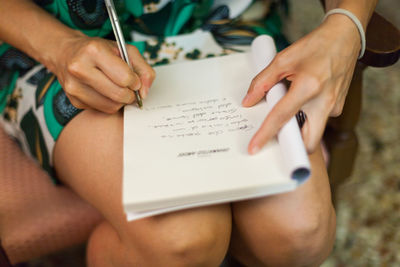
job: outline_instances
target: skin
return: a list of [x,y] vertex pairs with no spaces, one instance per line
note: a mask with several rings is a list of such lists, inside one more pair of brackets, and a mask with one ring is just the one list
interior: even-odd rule
[[[19,0],[15,1],[8,1],[2,0],[0,10],[2,15],[0,19],[0,39],[23,51],[39,62],[43,64],[56,75],[66,94],[73,105],[83,109],[93,109],[110,114],[117,112],[123,106],[135,101],[133,90],[140,88],[141,95],[144,99],[155,76],[154,71],[143,59],[138,51],[134,46],[128,45],[127,49],[134,70],[132,71],[120,57],[116,43],[99,38],[91,38],[78,31],[68,28],[35,4],[30,1]],[[43,28],[48,29],[43,32]]]
[[[128,223],[124,217],[121,200],[122,164],[122,140],[123,124],[121,107],[134,101],[133,90],[139,88],[142,97],[146,96],[154,77],[154,71],[147,65],[134,47],[128,45],[128,53],[134,69],[129,69],[119,56],[116,43],[98,38],[91,38],[65,26],[30,1],[22,0],[0,0],[0,39],[21,50],[43,64],[57,76],[72,104],[85,110],[78,115],[65,127],[56,143],[54,151],[54,163],[59,178],[76,193],[99,210],[104,217],[104,221],[93,231],[89,241],[87,254],[88,266],[218,266],[228,251],[247,266],[318,266],[330,253],[334,240],[336,219],[331,200],[328,178],[319,145],[320,138],[328,116],[340,114],[359,50],[359,35],[353,23],[343,15],[331,15],[321,26],[280,53],[273,62],[254,79],[243,102],[243,106],[252,106],[260,100],[273,84],[284,78],[292,82],[289,92],[271,112],[249,144],[250,153],[260,148],[273,137],[281,126],[301,108],[306,112],[308,117],[303,132],[313,170],[310,180],[293,192],[253,200],[193,209],[166,214]],[[371,0],[344,0],[340,1],[327,1],[327,9],[339,7],[352,11],[361,21],[365,28],[376,2]]]
[[111,115],[91,110],[86,110],[73,119],[62,132],[57,142],[54,153],[55,166],[60,179],[79,195],[102,213],[105,221],[96,228],[90,239],[88,247],[88,266],[218,266],[229,249],[236,257],[249,266],[315,266],[321,263],[329,254],[333,244],[335,233],[335,215],[331,200],[328,178],[320,150],[309,156],[314,173],[309,181],[293,192],[249,201],[194,209],[166,214],[132,222],[126,222],[121,202],[122,180],[122,136],[123,118],[121,112]]
[[[250,154],[254,154],[273,137],[284,124],[301,109],[307,114],[307,119],[302,129],[303,138],[308,152],[313,152],[319,145],[328,117],[335,117],[341,114],[360,48],[360,38],[357,28],[349,18],[340,14],[332,14],[322,24],[309,34],[300,39],[278,54],[270,64],[254,78],[242,103],[246,107],[253,106],[262,99],[272,86],[284,78],[291,82],[288,92],[277,104],[266,118],[258,131],[249,143],[248,150]],[[326,10],[328,11],[334,8],[342,8],[348,10],[358,17],[365,30],[377,2],[365,0],[355,1],[337,1],[327,1]]]

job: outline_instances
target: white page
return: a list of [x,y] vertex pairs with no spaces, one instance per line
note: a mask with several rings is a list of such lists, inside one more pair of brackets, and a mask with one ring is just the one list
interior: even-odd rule
[[[244,189],[250,192],[269,185],[280,184],[294,188],[293,183],[283,165],[278,143],[274,139],[257,155],[249,156],[247,152],[248,142],[260,125],[266,115],[266,103],[262,102],[251,108],[242,108],[241,102],[255,73],[253,69],[249,54],[237,54],[227,56],[161,67],[156,68],[157,77],[144,104],[144,111],[132,106],[125,107],[124,170],[124,187],[123,202],[127,208],[138,212],[153,208],[155,203],[163,203],[165,208],[174,206],[179,199],[192,198],[192,202],[200,199],[192,196],[198,196],[209,201],[209,195],[215,196],[219,194],[224,198],[223,192],[228,195],[237,194],[236,199],[241,199],[240,191]],[[198,129],[188,129],[191,120],[186,118],[182,120],[178,119],[186,114],[191,118],[195,118]],[[218,118],[217,123],[210,122],[200,123],[201,117],[212,120],[216,113]],[[172,126],[165,126],[172,121],[177,122]],[[226,124],[217,126],[221,121]],[[227,116],[227,121],[223,120]]]
[[[141,218],[175,210],[268,195],[291,190],[308,178],[310,172],[308,159],[297,123],[292,119],[278,133],[280,146],[273,139],[258,155],[252,156],[247,155],[247,144],[269,111],[287,90],[279,84],[273,88],[267,96],[268,103],[262,102],[252,108],[243,108],[240,103],[253,77],[272,60],[276,53],[273,41],[264,35],[256,39],[252,46],[252,57],[248,54],[240,54],[156,68],[157,78],[145,103],[145,110],[139,110],[134,107],[125,107],[124,182],[123,201],[129,220]],[[300,168],[303,172],[300,178],[296,174]],[[290,180],[290,176],[298,180]]]

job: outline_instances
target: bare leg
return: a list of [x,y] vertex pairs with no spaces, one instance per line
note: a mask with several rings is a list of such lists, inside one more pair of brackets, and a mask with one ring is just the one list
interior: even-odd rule
[[335,235],[336,219],[334,209],[331,202],[330,187],[321,151],[319,150],[310,156],[312,167],[312,177],[303,185],[293,192],[278,195],[259,199],[235,203],[232,210],[234,222],[230,252],[239,260],[247,266],[319,266],[329,254],[333,246]]
[[88,266],[217,266],[222,260],[228,248],[231,230],[231,214],[229,205],[223,205],[187,210],[140,220],[128,223],[124,217],[121,200],[122,156],[122,142],[123,124],[121,112],[115,115],[108,115],[93,111],[85,110],[73,119],[64,129],[57,142],[54,153],[54,161],[58,175],[61,180],[102,213],[105,219],[95,230],[91,237],[88,247]]
[[[88,266],[163,266],[167,265],[176,266],[192,266],[197,265],[216,266],[224,256],[229,240],[231,219],[229,206],[225,205],[189,210],[151,218],[127,224],[123,215],[121,203],[122,135],[122,114],[111,116],[91,111],[84,111],[79,115],[64,129],[55,149],[55,165],[61,179],[86,200],[102,212],[106,220],[93,232],[88,248]],[[239,259],[250,266],[265,265],[279,266],[314,265],[322,261],[330,251],[334,239],[335,215],[331,204],[328,180],[320,152],[311,156],[313,167],[313,178],[294,192],[260,199],[236,203],[233,205],[235,226],[231,244],[231,251]]]

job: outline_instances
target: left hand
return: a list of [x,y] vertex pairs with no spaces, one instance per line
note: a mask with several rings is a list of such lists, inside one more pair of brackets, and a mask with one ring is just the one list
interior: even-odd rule
[[273,85],[285,78],[291,82],[290,88],[285,96],[276,104],[250,142],[248,148],[249,154],[254,154],[272,138],[276,135],[281,127],[301,109],[306,113],[307,119],[302,129],[303,138],[308,152],[312,153],[318,146],[322,137],[328,117],[331,116],[335,117],[341,114],[360,49],[360,37],[357,29],[351,20],[341,14],[335,14],[330,16],[316,29],[279,53],[269,65],[254,78],[242,103],[246,107],[252,106],[261,100]]

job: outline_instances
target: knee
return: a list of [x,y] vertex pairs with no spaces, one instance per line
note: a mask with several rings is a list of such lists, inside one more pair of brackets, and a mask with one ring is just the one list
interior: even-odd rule
[[[296,222],[296,218],[293,223],[294,224],[288,223],[279,229],[280,233],[283,237],[279,245],[282,247],[286,246],[285,253],[278,258],[278,262],[285,262],[288,258],[290,262],[290,266],[319,266],[328,256],[332,250],[335,237],[336,220],[330,220],[327,218],[323,218],[319,216],[308,218],[302,218]],[[269,262],[266,258],[264,262]],[[333,215],[335,217],[334,212]]]
[[293,220],[279,222],[269,229],[262,232],[259,236],[257,243],[259,247],[253,250],[255,256],[262,266],[319,266],[329,255],[333,247],[335,236],[335,231],[336,223],[335,214],[332,207],[332,212],[328,217],[324,217],[320,214],[315,214],[311,216],[298,215],[293,217]]
[[222,261],[227,251],[229,244],[231,229],[230,220],[222,220],[220,223],[213,219],[208,218],[202,221],[198,218],[200,221],[187,220],[183,219],[178,221],[167,221],[157,218],[151,218],[147,221],[150,231],[146,239],[138,238],[138,227],[132,231],[130,236],[131,246],[137,252],[131,254],[134,255],[139,251],[142,256],[142,260],[152,266],[166,266],[166,262],[171,266],[218,266]]
[[229,238],[220,232],[209,230],[207,231],[202,231],[201,235],[194,233],[187,233],[181,236],[168,238],[168,241],[164,243],[166,244],[165,251],[160,252],[169,256],[175,264],[170,264],[173,266],[218,266],[222,261],[228,248],[229,242],[228,243]]

